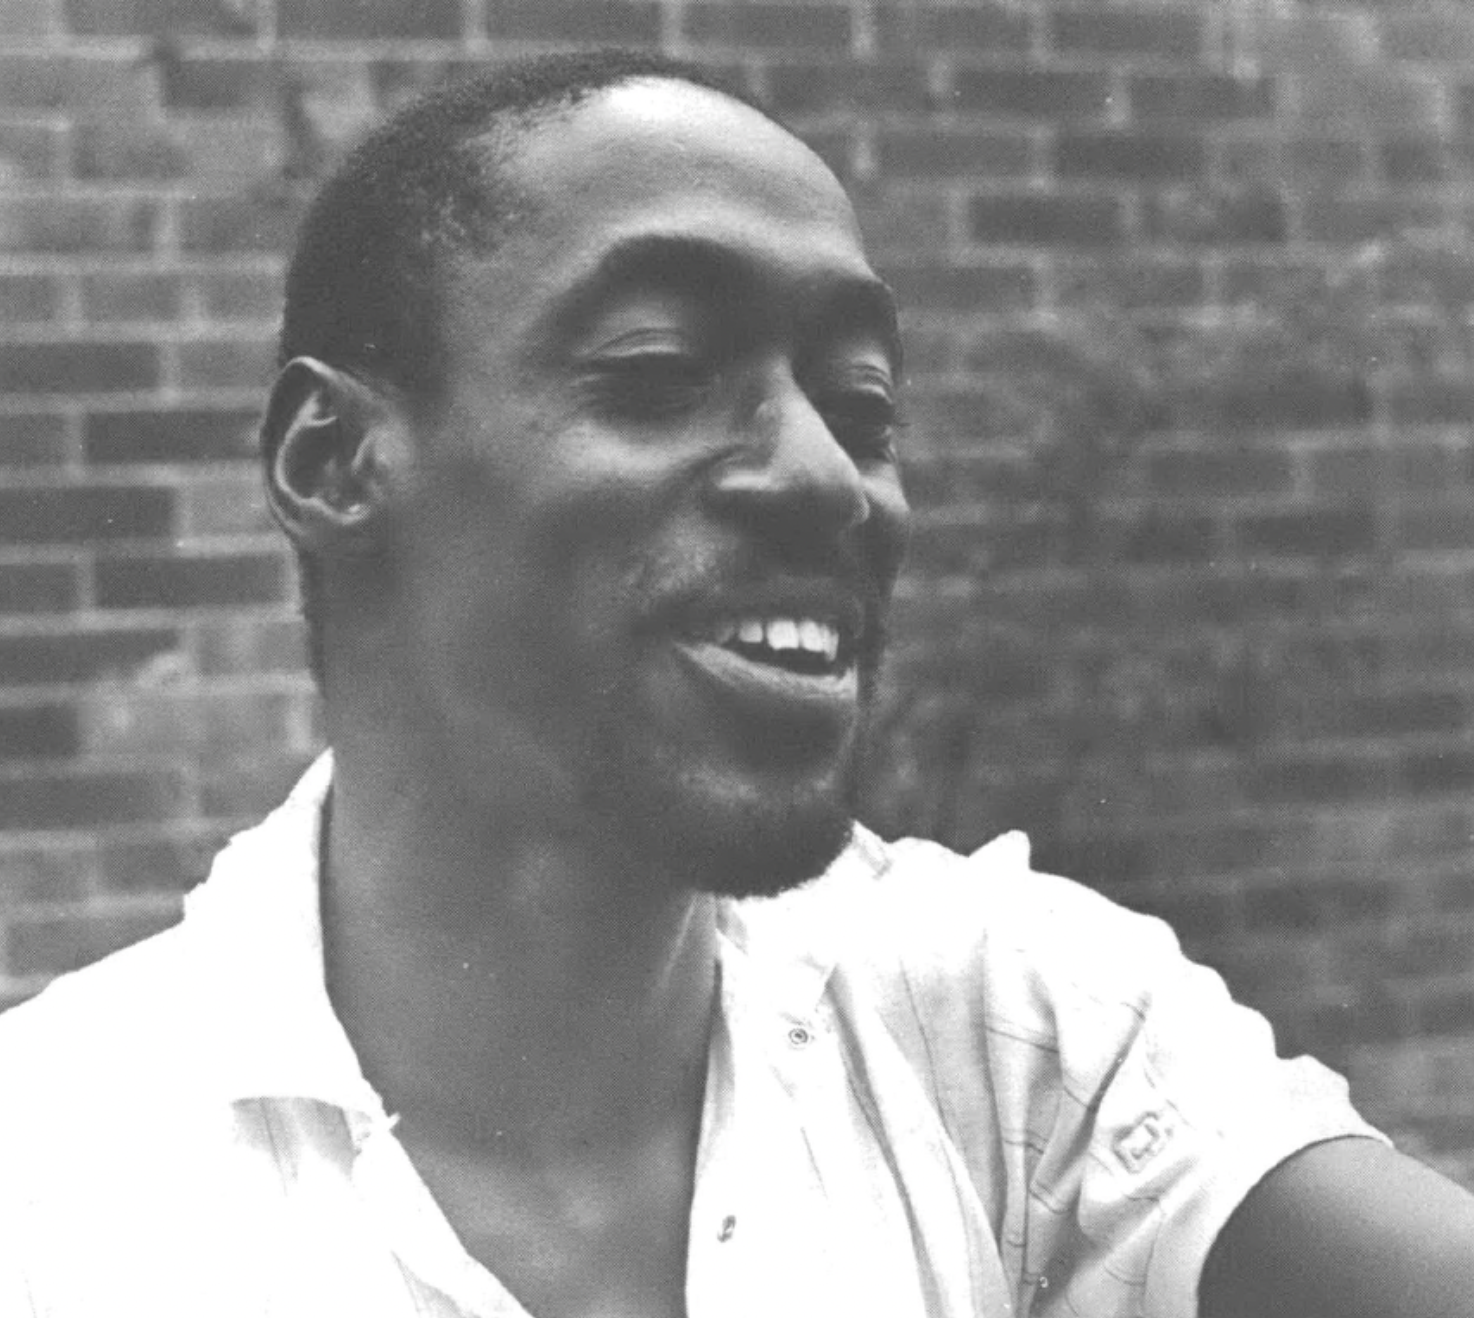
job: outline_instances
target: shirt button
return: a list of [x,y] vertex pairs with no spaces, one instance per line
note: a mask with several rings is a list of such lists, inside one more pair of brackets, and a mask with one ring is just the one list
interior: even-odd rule
[[728,1215],[722,1220],[718,1236],[718,1241],[724,1243],[730,1240],[735,1232],[736,1222],[736,1215]]
[[812,1036],[810,1031],[804,1026],[795,1026],[789,1029],[787,1037],[790,1044],[796,1048],[801,1048],[806,1046],[811,1042]]

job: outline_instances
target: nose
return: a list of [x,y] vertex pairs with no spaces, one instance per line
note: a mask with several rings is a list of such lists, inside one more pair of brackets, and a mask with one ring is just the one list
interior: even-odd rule
[[790,377],[770,384],[748,415],[740,448],[716,471],[715,492],[718,502],[745,515],[806,530],[846,531],[867,521],[872,509],[864,478],[849,453],[838,441],[821,413],[797,382]]

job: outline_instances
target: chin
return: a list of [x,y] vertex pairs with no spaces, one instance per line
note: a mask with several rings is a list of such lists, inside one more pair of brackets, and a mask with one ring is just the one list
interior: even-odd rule
[[852,835],[856,774],[849,762],[821,781],[775,788],[753,784],[735,789],[729,782],[716,787],[696,775],[660,771],[649,763],[637,766],[625,762],[618,770],[607,764],[590,787],[587,802],[617,838],[645,882],[652,873],[662,875],[673,886],[725,897],[772,897],[799,886],[823,873],[844,849]]
[[[686,831],[684,841],[674,847],[668,844],[670,873],[691,889],[725,897],[771,897],[793,889],[823,873],[848,844],[852,833],[852,813],[847,803],[816,801],[797,809],[737,811],[703,811],[705,818],[697,829]],[[673,830],[661,834],[676,843],[677,835]]]

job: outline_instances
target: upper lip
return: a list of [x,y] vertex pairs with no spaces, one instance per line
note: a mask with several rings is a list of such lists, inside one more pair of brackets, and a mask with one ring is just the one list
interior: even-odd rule
[[811,620],[834,626],[840,634],[842,651],[851,648],[863,632],[866,609],[853,591],[826,583],[793,583],[730,590],[701,596],[677,610],[679,632],[691,638],[705,638],[718,623],[742,618]]

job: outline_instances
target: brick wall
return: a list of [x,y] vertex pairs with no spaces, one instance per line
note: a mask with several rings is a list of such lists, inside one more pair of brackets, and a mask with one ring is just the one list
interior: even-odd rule
[[50,977],[169,922],[221,839],[274,802],[318,744],[317,715],[301,662],[289,566],[256,493],[251,432],[268,374],[283,248],[310,182],[369,118],[412,91],[485,59],[575,40],[661,46],[732,68],[812,140],[852,187],[877,259],[904,299],[911,359],[910,486],[921,517],[870,798],[878,823],[970,845],[1007,826],[1031,830],[1038,860],[1171,919],[1190,946],[1274,1019],[1287,1050],[1311,1050],[1348,1072],[1361,1105],[1412,1148],[1474,1183],[1474,442],[1468,311],[1473,292],[1474,12],[1456,0],[1138,0],[816,0],[812,3],[683,0],[0,0],[0,994],[23,998]]

